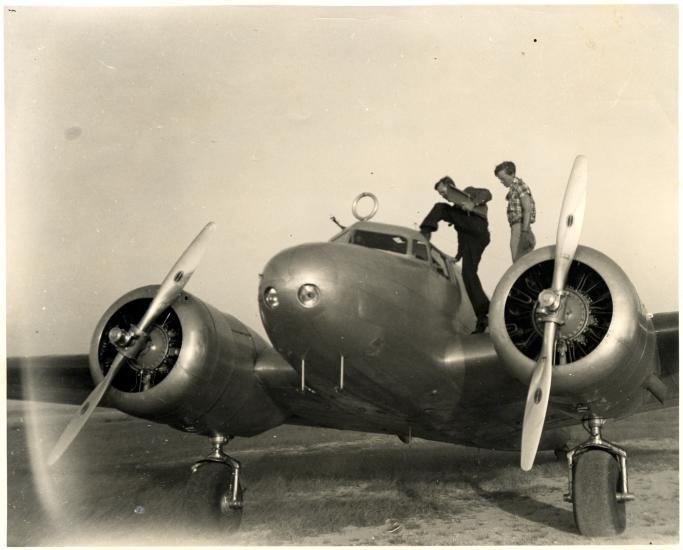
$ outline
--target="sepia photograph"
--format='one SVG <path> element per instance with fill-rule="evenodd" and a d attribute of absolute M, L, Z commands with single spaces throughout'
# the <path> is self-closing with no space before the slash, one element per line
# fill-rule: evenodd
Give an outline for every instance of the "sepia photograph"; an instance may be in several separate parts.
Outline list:
<path fill-rule="evenodd" d="M 679 10 L 677 4 L 483 5 L 18 5 L 4 5 L 5 167 L 6 545 L 15 547 L 94 546 L 474 546 L 679 545 L 678 122 Z"/>

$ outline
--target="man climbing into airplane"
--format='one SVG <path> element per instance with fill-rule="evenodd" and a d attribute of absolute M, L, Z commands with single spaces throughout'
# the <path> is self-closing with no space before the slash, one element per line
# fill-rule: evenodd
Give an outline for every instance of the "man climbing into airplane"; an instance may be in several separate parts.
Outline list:
<path fill-rule="evenodd" d="M 458 190 L 450 176 L 444 176 L 433 186 L 441 196 L 452 204 L 442 202 L 436 203 L 420 225 L 420 232 L 429 240 L 432 232 L 437 231 L 439 221 L 444 221 L 453 226 L 458 235 L 458 249 L 455 261 L 462 259 L 462 275 L 465 288 L 477 318 L 476 326 L 472 334 L 483 333 L 488 327 L 488 318 L 489 300 L 482 287 L 477 271 L 484 250 L 490 242 L 487 216 L 488 208 L 486 204 L 493 197 L 488 189 L 468 187 L 463 190 Z"/>

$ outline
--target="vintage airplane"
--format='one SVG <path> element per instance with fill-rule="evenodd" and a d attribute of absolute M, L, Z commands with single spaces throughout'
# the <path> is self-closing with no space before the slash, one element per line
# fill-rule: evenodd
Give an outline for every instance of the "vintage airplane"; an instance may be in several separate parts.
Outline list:
<path fill-rule="evenodd" d="M 358 215 L 358 196 L 352 208 L 358 222 L 343 229 L 327 242 L 299 245 L 280 252 L 265 265 L 257 295 L 261 317 L 272 346 L 246 325 L 183 290 L 199 261 L 214 224 L 207 225 L 175 264 L 160 286 L 145 286 L 127 293 L 108 308 L 95 329 L 89 355 L 90 374 L 97 384 L 55 446 L 47 462 L 54 463 L 70 445 L 100 401 L 126 413 L 210 438 L 211 452 L 192 467 L 185 502 L 193 522 L 205 518 L 220 529 L 238 526 L 243 506 L 240 463 L 223 452 L 231 438 L 252 436 L 284 423 L 399 435 L 404 442 L 416 437 L 490 449 L 521 450 L 521 468 L 531 469 L 537 450 L 566 450 L 569 479 L 566 500 L 572 502 L 578 531 L 589 536 L 615 535 L 625 529 L 625 503 L 634 498 L 628 487 L 626 451 L 602 438 L 604 421 L 652 408 L 678 404 L 678 313 L 648 315 L 626 274 L 604 254 L 578 244 L 583 217 L 587 182 L 587 160 L 580 156 L 575 160 L 563 202 L 556 243 L 523 256 L 508 269 L 495 289 L 490 308 L 490 334 L 470 334 L 475 319 L 463 288 L 459 266 L 415 230 L 368 221 L 377 211 L 377 199 L 369 216 Z M 21 393 L 22 361 L 9 360 L 9 395 Z M 44 360 L 47 374 L 59 372 L 64 385 L 77 387 L 79 374 Z M 568 433 L 582 426 L 591 434 L 578 446 L 567 447 Z"/>

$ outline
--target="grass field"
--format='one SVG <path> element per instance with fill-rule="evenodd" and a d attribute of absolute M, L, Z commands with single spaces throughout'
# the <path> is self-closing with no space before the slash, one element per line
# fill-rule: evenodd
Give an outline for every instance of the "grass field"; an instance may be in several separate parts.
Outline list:
<path fill-rule="evenodd" d="M 234 534 L 189 536 L 179 511 L 190 464 L 209 451 L 204 439 L 131 418 L 115 411 L 97 411 L 87 428 L 57 466 L 47 472 L 39 463 L 72 414 L 74 407 L 10 402 L 8 414 L 8 544 L 13 546 L 110 545 L 398 545 L 675 544 L 679 541 L 678 408 L 646 413 L 608 426 L 604 436 L 628 449 L 631 490 L 638 498 L 627 506 L 628 530 L 616 539 L 585 539 L 575 529 L 571 505 L 562 501 L 567 484 L 566 465 L 557 461 L 552 453 L 541 453 L 531 473 L 520 471 L 517 454 L 482 450 L 418 440 L 406 446 L 395 437 L 283 426 L 254 438 L 232 441 L 228 450 L 243 464 L 246 506 L 240 531 Z"/>

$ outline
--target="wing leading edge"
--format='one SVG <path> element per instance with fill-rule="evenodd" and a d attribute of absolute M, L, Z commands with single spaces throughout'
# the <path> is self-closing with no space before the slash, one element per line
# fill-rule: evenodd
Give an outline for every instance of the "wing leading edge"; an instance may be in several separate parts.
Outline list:
<path fill-rule="evenodd" d="M 94 388 L 90 373 L 88 354 L 76 355 L 25 357 L 11 357 L 7 359 L 7 399 L 27 400 L 79 405 Z"/>

